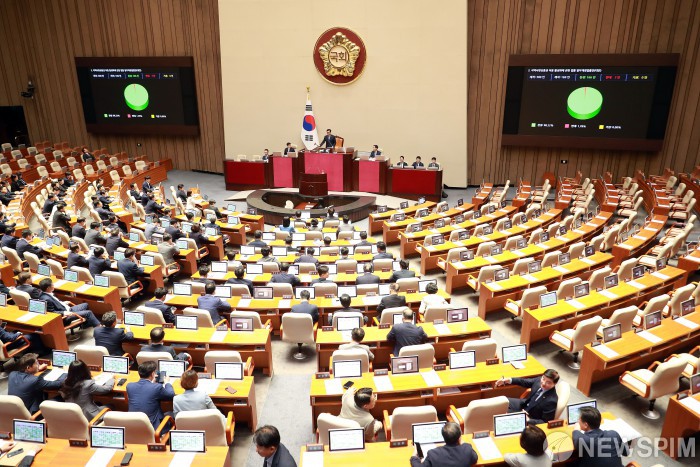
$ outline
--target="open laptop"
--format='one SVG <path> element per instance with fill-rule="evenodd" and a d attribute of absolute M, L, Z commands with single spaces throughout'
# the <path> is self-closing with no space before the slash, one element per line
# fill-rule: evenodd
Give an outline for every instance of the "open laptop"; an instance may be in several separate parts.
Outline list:
<path fill-rule="evenodd" d="M 179 330 L 198 330 L 198 316 L 182 315 L 175 315 L 175 328 Z"/>
<path fill-rule="evenodd" d="M 174 283 L 173 286 L 173 294 L 177 296 L 191 296 L 192 294 L 192 285 L 188 283 Z"/>
<path fill-rule="evenodd" d="M 215 362 L 214 367 L 214 376 L 216 379 L 235 380 L 243 380 L 244 374 L 244 364 L 240 362 Z"/>
<path fill-rule="evenodd" d="M 415 373 L 419 372 L 418 357 L 418 355 L 411 356 L 391 357 L 391 371 L 392 375 Z"/>
<path fill-rule="evenodd" d="M 597 408 L 597 400 L 590 400 L 584 402 L 573 404 L 567 405 L 567 421 L 568 425 L 572 425 L 576 424 L 579 420 L 579 413 L 582 408 L 587 407 Z"/>
<path fill-rule="evenodd" d="M 90 429 L 90 444 L 91 448 L 102 448 L 123 450 L 125 447 L 125 427 L 119 427 L 97 426 L 92 426 Z"/>
<path fill-rule="evenodd" d="M 515 435 L 520 435 L 525 428 L 527 423 L 526 414 L 525 412 L 520 412 L 518 413 L 499 415 L 494 415 L 494 433 L 496 437 Z"/>
<path fill-rule="evenodd" d="M 438 422 L 418 423 L 412 424 L 412 439 L 415 446 L 420 446 L 423 456 L 426 456 L 428 451 L 434 448 L 444 444 L 444 439 L 442 435 L 442 429 L 447 422 L 443 421 Z"/>
<path fill-rule="evenodd" d="M 187 362 L 183 360 L 157 360 L 159 373 L 165 372 L 164 373 L 171 378 L 180 378 L 187 368 Z"/>
<path fill-rule="evenodd" d="M 170 436 L 170 452 L 185 452 L 204 453 L 206 450 L 205 431 L 173 430 L 169 432 Z"/>
<path fill-rule="evenodd" d="M 353 316 L 347 317 L 343 316 L 339 316 L 336 320 L 336 327 L 337 331 L 343 332 L 347 332 L 351 331 L 356 328 L 362 328 L 362 316 Z"/>
<path fill-rule="evenodd" d="M 449 360 L 449 366 L 451 370 L 465 369 L 469 368 L 473 368 L 476 366 L 476 362 L 475 351 L 459 351 L 455 352 L 450 352 L 448 356 Z"/>
<path fill-rule="evenodd" d="M 527 360 L 527 344 L 517 344 L 519 345 L 507 346 L 502 347 L 502 363 L 504 364 L 509 363 L 513 366 L 520 369 L 525 367 L 522 362 Z"/>
<path fill-rule="evenodd" d="M 333 378 L 358 378 L 362 376 L 362 364 L 361 360 L 347 360 L 339 361 L 333 360 Z"/>

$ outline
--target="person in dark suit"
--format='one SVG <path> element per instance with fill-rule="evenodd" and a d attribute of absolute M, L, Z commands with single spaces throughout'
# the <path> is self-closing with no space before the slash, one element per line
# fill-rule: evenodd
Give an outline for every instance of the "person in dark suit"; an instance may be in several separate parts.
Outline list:
<path fill-rule="evenodd" d="M 112 214 L 112 212 L 104 207 L 104 205 L 98 200 L 93 203 L 93 207 L 103 222 L 103 224 L 107 223 L 109 220 L 110 214 Z"/>
<path fill-rule="evenodd" d="M 7 349 L 12 350 L 20 346 L 26 345 L 24 339 L 18 340 L 23 336 L 30 342 L 27 351 L 31 353 L 35 353 L 42 355 L 50 351 L 42 343 L 40 335 L 31 333 L 29 334 L 24 334 L 18 331 L 16 332 L 8 331 L 4 328 L 0 327 L 0 344 L 4 345 L 9 343 Z M 0 362 L 0 372 L 4 371 L 3 366 L 4 362 Z"/>
<path fill-rule="evenodd" d="M 377 249 L 378 253 L 374 255 L 372 259 L 374 260 L 379 259 L 394 259 L 393 254 L 389 253 L 385 250 L 387 250 L 386 244 L 382 241 L 381 241 L 377 243 Z"/>
<path fill-rule="evenodd" d="M 155 195 L 152 193 L 147 193 L 147 201 L 144 207 L 145 214 L 155 214 L 159 216 L 163 215 L 164 210 L 164 206 L 158 203 L 155 199 Z"/>
<path fill-rule="evenodd" d="M 171 401 L 175 395 L 172 385 L 170 383 L 170 378 L 166 376 L 165 381 L 162 385 L 155 382 L 157 365 L 155 361 L 147 361 L 139 365 L 138 369 L 140 380 L 135 383 L 127 384 L 128 404 L 128 412 L 142 412 L 147 415 L 154 429 L 158 427 L 164 418 L 164 414 L 161 408 L 161 401 Z"/>
<path fill-rule="evenodd" d="M 52 227 L 61 229 L 68 234 L 68 233 L 72 232 L 72 228 L 70 222 L 71 217 L 65 212 L 65 203 L 59 203 L 53 216 L 52 221 Z"/>
<path fill-rule="evenodd" d="M 264 149 L 264 151 L 261 159 L 263 163 L 264 162 L 268 162 L 270 158 L 269 151 L 268 149 Z"/>
<path fill-rule="evenodd" d="M 303 263 L 311 263 L 315 264 L 316 268 L 318 268 L 319 263 L 318 259 L 313 256 L 315 251 L 313 247 L 309 247 L 306 251 L 306 254 L 302 254 L 302 255 L 295 259 L 294 264 Z"/>
<path fill-rule="evenodd" d="M 90 225 L 90 229 L 86 233 L 84 239 L 85 242 L 88 247 L 94 244 L 106 245 L 106 239 L 102 236 L 101 231 L 102 223 L 92 221 Z"/>
<path fill-rule="evenodd" d="M 297 467 L 297 464 L 287 448 L 281 443 L 281 439 L 278 429 L 268 424 L 257 429 L 254 434 L 253 440 L 255 444 L 256 452 L 264 459 L 263 467 Z"/>
<path fill-rule="evenodd" d="M 39 288 L 41 292 L 38 299 L 46 301 L 48 311 L 62 315 L 65 321 L 71 322 L 71 314 L 75 314 L 86 320 L 82 327 L 96 327 L 100 325 L 99 321 L 88 307 L 88 303 L 84 303 L 73 305 L 68 302 L 62 302 L 53 294 L 54 290 L 52 279 L 48 278 L 44 278 L 39 283 Z"/>
<path fill-rule="evenodd" d="M 402 278 L 411 278 L 415 277 L 415 272 L 408 269 L 409 265 L 408 261 L 401 259 L 399 263 L 401 269 L 393 272 L 391 277 L 388 281 L 393 283 Z"/>
<path fill-rule="evenodd" d="M 215 230 L 216 231 L 216 235 L 221 235 L 221 230 L 220 226 L 216 223 L 218 217 L 212 216 L 211 215 L 207 218 L 208 222 L 202 225 L 203 229 L 207 230 L 206 229 L 210 228 Z M 210 206 L 211 209 L 214 206 Z M 218 211 L 218 209 L 215 210 Z M 210 202 L 211 204 L 211 199 Z"/>
<path fill-rule="evenodd" d="M 393 355 L 398 356 L 401 348 L 405 346 L 422 344 L 427 341 L 428 337 L 423 328 L 413 324 L 413 311 L 407 308 L 403 313 L 402 322 L 394 325 L 387 335 L 387 340 L 394 342 L 394 348 Z"/>
<path fill-rule="evenodd" d="M 452 422 L 447 422 L 442 429 L 442 435 L 446 445 L 430 449 L 424 459 L 420 459 L 417 455 L 413 455 L 410 459 L 411 467 L 463 467 L 475 465 L 478 460 L 478 456 L 470 444 L 465 443 L 461 443 L 461 430 L 459 424 Z"/>
<path fill-rule="evenodd" d="M 262 231 L 258 230 L 257 229 L 254 233 L 254 241 L 251 242 L 247 245 L 252 246 L 258 248 L 267 247 L 268 245 L 267 243 L 262 240 Z"/>
<path fill-rule="evenodd" d="M 364 315 L 361 310 L 350 307 L 352 299 L 348 294 L 344 294 L 339 297 L 339 301 L 342 308 L 338 309 L 337 312 L 352 313 L 358 313 L 363 314 L 363 320 L 364 324 L 367 324 L 368 320 L 368 316 Z"/>
<path fill-rule="evenodd" d="M 370 246 L 373 244 L 367 240 L 367 236 L 368 236 L 366 231 L 361 231 L 360 234 L 360 242 L 355 245 L 356 246 Z"/>
<path fill-rule="evenodd" d="M 166 305 L 163 301 L 167 294 L 167 289 L 163 287 L 157 287 L 154 292 L 154 298 L 143 305 L 146 307 L 155 309 L 160 310 L 164 319 L 167 323 L 175 323 L 175 316 L 174 312 L 176 308 L 172 306 Z"/>
<path fill-rule="evenodd" d="M 289 155 L 296 152 L 296 149 L 292 146 L 291 142 L 287 142 L 283 154 L 285 156 Z"/>
<path fill-rule="evenodd" d="M 184 189 L 184 184 L 178 184 L 177 186 L 176 197 L 180 199 L 184 205 L 187 203 L 187 194 L 185 190 Z"/>
<path fill-rule="evenodd" d="M 71 243 L 69 246 L 69 251 L 67 259 L 67 268 L 71 268 L 75 266 L 86 268 L 89 268 L 89 264 L 88 260 L 79 253 L 81 247 L 76 243 Z"/>
<path fill-rule="evenodd" d="M 373 267 L 371 263 L 365 263 L 363 267 L 364 274 L 356 278 L 356 285 L 367 284 L 379 284 L 381 281 L 379 277 L 373 274 Z"/>
<path fill-rule="evenodd" d="M 420 156 L 417 156 L 415 161 L 412 165 L 413 168 L 415 169 L 419 168 L 423 168 L 425 167 L 423 162 L 422 161 Z"/>
<path fill-rule="evenodd" d="M 106 241 L 106 250 L 110 257 L 114 257 L 114 252 L 119 248 L 128 248 L 129 244 L 123 240 L 121 231 L 118 229 L 114 229 L 110 231 L 110 235 Z"/>
<path fill-rule="evenodd" d="M 71 232 L 71 236 L 80 238 L 84 239 L 86 235 L 86 218 L 82 216 L 79 216 L 76 221 L 76 224 L 72 227 Z"/>
<path fill-rule="evenodd" d="M 135 183 L 131 183 L 129 187 L 129 195 L 135 199 L 135 200 L 140 201 L 141 195 Z"/>
<path fill-rule="evenodd" d="M 24 253 L 29 252 L 35 254 L 38 258 L 43 258 L 42 250 L 38 247 L 30 244 L 34 237 L 33 233 L 28 229 L 22 230 L 22 238 L 17 241 L 16 248 L 17 254 L 19 255 L 20 259 L 24 260 Z"/>
<path fill-rule="evenodd" d="M 142 185 L 142 192 L 151 193 L 154 189 L 150 182 L 151 178 L 150 176 L 146 176 Z"/>
<path fill-rule="evenodd" d="M 377 311 L 381 316 L 381 312 L 386 308 L 406 306 L 406 300 L 404 295 L 398 295 L 399 287 L 396 283 L 392 283 L 389 287 L 390 292 L 388 296 L 384 296 L 381 300 L 377 307 Z"/>
<path fill-rule="evenodd" d="M 314 323 L 318 323 L 319 313 L 317 305 L 309 303 L 310 295 L 309 290 L 302 290 L 300 293 L 301 303 L 291 306 L 291 312 L 298 313 L 305 313 L 311 315 Z"/>
<path fill-rule="evenodd" d="M 601 415 L 597 408 L 589 407 L 584 407 L 580 410 L 578 424 L 581 431 L 575 429 L 572 436 L 574 447 L 574 452 L 578 454 L 578 460 L 574 465 L 578 467 L 620 467 L 625 466 L 620 457 L 629 455 L 628 446 L 617 432 L 610 430 L 600 430 Z"/>
<path fill-rule="evenodd" d="M 16 225 L 16 223 L 10 223 L 8 219 L 6 218 L 4 213 L 0 212 L 0 233 L 4 234 L 6 230 L 9 226 L 14 228 Z"/>
<path fill-rule="evenodd" d="M 15 229 L 13 226 L 7 226 L 4 231 L 4 234 L 1 241 L 2 247 L 6 247 L 11 249 L 16 250 L 16 246 L 19 239 L 15 235 L 14 237 Z"/>
<path fill-rule="evenodd" d="M 440 166 L 439 165 L 436 160 L 436 157 L 432 157 L 431 160 L 432 161 L 428 164 L 428 168 L 432 168 L 439 169 Z"/>
<path fill-rule="evenodd" d="M 320 147 L 333 148 L 336 146 L 336 137 L 332 134 L 331 129 L 327 129 L 326 134 L 323 139 L 320 145 Z"/>
<path fill-rule="evenodd" d="M 242 265 L 234 269 L 235 278 L 231 278 L 226 281 L 227 284 L 238 284 L 245 285 L 248 289 L 252 297 L 253 291 L 254 286 L 252 281 L 248 279 L 245 279 L 245 269 Z M 273 275 L 272 278 L 273 280 L 270 282 L 275 282 L 274 280 L 277 275 Z M 287 267 L 288 270 L 288 264 Z"/>
<path fill-rule="evenodd" d="M 329 270 L 328 266 L 324 265 L 320 265 L 318 266 L 317 267 L 318 277 L 312 280 L 312 284 L 333 282 L 329 280 Z"/>
<path fill-rule="evenodd" d="M 226 218 L 226 215 L 222 213 L 216 205 L 217 201 L 213 199 L 209 199 L 209 209 L 215 212 L 216 219 L 222 219 Z M 211 223 L 211 218 L 209 218 L 209 219 Z M 206 224 L 205 227 L 207 227 Z"/>
<path fill-rule="evenodd" d="M 49 193 L 45 202 L 42 208 L 42 214 L 51 214 L 53 208 L 57 202 L 56 195 L 52 193 Z"/>
<path fill-rule="evenodd" d="M 382 154 L 382 153 L 379 149 L 378 145 L 373 145 L 373 149 L 370 153 L 370 157 L 373 158 Z"/>
<path fill-rule="evenodd" d="M 135 250 L 131 248 L 127 248 L 124 253 L 125 258 L 117 262 L 118 271 L 123 275 L 128 285 L 138 281 L 142 284 L 144 291 L 147 290 L 150 284 L 150 280 L 144 277 L 145 273 L 143 267 L 139 267 L 136 261 L 135 254 Z M 139 285 L 135 285 L 134 288 L 138 286 Z"/>
<path fill-rule="evenodd" d="M 93 277 L 101 274 L 105 271 L 111 269 L 111 262 L 104 248 L 98 247 L 93 250 L 93 255 L 88 258 L 88 268 L 90 272 Z"/>
<path fill-rule="evenodd" d="M 141 351 L 152 352 L 165 352 L 170 354 L 174 360 L 189 360 L 190 357 L 188 353 L 184 352 L 177 354 L 176 353 L 173 346 L 164 345 L 163 343 L 165 336 L 164 328 L 158 326 L 153 328 L 152 328 L 149 334 L 150 338 L 149 345 L 141 345 Z"/>
<path fill-rule="evenodd" d="M 104 346 L 112 356 L 120 356 L 124 354 L 122 346 L 122 342 L 133 340 L 134 336 L 129 327 L 121 328 L 116 328 L 117 316 L 114 311 L 109 311 L 104 313 L 101 320 L 102 326 L 94 329 L 93 334 L 96 346 Z"/>
<path fill-rule="evenodd" d="M 295 287 L 301 285 L 301 281 L 296 275 L 288 273 L 289 269 L 289 263 L 283 262 L 280 266 L 280 273 L 272 275 L 270 282 L 273 283 L 287 283 Z"/>
<path fill-rule="evenodd" d="M 197 297 L 197 307 L 210 313 L 212 320 L 214 324 L 218 323 L 221 319 L 220 312 L 231 312 L 232 308 L 230 304 L 218 297 L 214 296 L 216 285 L 213 281 L 208 281 L 205 286 L 205 295 Z"/>
<path fill-rule="evenodd" d="M 181 238 L 185 238 L 185 233 L 180 230 L 180 221 L 174 217 L 170 222 L 170 226 L 165 229 L 166 233 L 169 233 L 172 237 L 173 242 L 177 242 L 177 240 Z"/>
<path fill-rule="evenodd" d="M 506 384 L 512 384 L 531 389 L 531 391 L 527 397 L 522 399 L 509 397 L 509 413 L 524 411 L 528 414 L 528 424 L 540 424 L 553 420 L 558 402 L 558 397 L 555 387 L 559 379 L 558 371 L 548 368 L 540 378 L 502 378 L 496 382 L 496 386 L 502 386 Z"/>
<path fill-rule="evenodd" d="M 38 299 L 41 294 L 41 290 L 39 288 L 32 286 L 32 273 L 28 272 L 22 272 L 17 276 L 16 285 L 16 289 L 24 292 L 30 295 L 30 298 Z"/>
<path fill-rule="evenodd" d="M 37 354 L 29 353 L 21 357 L 16 365 L 16 370 L 10 373 L 8 381 L 8 395 L 19 397 L 22 401 L 29 412 L 33 414 L 39 410 L 39 406 L 44 399 L 44 390 L 59 389 L 62 385 L 66 375 L 62 375 L 55 381 L 47 381 L 37 374 L 42 372 L 48 368 L 46 364 L 39 364 Z"/>
<path fill-rule="evenodd" d="M 407 168 L 408 167 L 408 163 L 405 162 L 405 160 L 404 156 L 400 156 L 400 158 L 399 162 L 395 164 L 395 167 L 403 168 Z"/>

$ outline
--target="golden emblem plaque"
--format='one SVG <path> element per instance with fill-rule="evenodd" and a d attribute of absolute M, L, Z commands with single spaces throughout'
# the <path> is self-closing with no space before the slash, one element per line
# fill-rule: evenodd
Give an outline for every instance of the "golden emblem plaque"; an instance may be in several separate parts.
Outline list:
<path fill-rule="evenodd" d="M 366 53 L 363 41 L 353 32 L 344 28 L 333 28 L 324 32 L 316 42 L 314 53 L 314 62 L 317 69 L 324 79 L 332 83 L 341 85 L 351 83 L 361 75 L 366 61 Z"/>

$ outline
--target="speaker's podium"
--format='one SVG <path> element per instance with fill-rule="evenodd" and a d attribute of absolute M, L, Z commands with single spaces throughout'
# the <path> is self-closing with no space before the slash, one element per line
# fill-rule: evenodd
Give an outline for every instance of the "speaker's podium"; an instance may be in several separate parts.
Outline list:
<path fill-rule="evenodd" d="M 328 186 L 327 175 L 324 173 L 317 174 L 311 173 L 301 174 L 299 193 L 302 196 L 317 198 L 328 196 Z"/>

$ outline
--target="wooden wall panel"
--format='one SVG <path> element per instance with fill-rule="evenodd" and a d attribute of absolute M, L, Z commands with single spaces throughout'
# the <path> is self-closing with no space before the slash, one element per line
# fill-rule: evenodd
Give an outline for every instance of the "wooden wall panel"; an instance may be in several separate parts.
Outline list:
<path fill-rule="evenodd" d="M 514 183 L 520 178 L 540 182 L 544 171 L 553 171 L 560 176 L 573 176 L 579 169 L 587 176 L 596 176 L 610 170 L 616 177 L 632 174 L 638 168 L 649 174 L 661 173 L 666 166 L 678 171 L 690 171 L 700 160 L 700 5 L 692 0 L 470 0 L 468 6 L 468 135 L 470 184 L 478 184 L 484 179 L 502 183 L 508 178 Z M 509 54 L 580 53 L 672 53 L 682 54 L 664 148 L 658 153 L 547 148 L 502 147 L 500 143 L 506 75 Z M 568 165 L 560 165 L 560 159 L 568 159 Z"/>
<path fill-rule="evenodd" d="M 0 69 L 0 105 L 23 105 L 32 142 L 41 140 L 68 141 L 72 144 L 84 144 L 92 148 L 106 147 L 113 151 L 127 151 L 130 155 L 147 154 L 152 158 L 171 157 L 176 168 L 221 172 L 224 149 L 218 8 L 218 0 L 3 0 L 0 4 L 0 16 L 4 19 L 0 34 L 0 53 L 3 65 Z M 86 132 L 73 58 L 77 56 L 194 56 L 200 124 L 199 137 L 114 136 L 93 135 Z M 31 75 L 37 89 L 34 100 L 23 99 L 18 95 Z"/>

